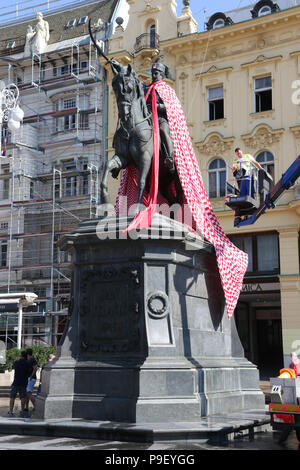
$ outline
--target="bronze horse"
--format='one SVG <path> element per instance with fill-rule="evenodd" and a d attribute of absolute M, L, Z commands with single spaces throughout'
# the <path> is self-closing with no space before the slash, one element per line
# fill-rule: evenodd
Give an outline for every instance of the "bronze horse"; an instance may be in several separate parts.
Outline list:
<path fill-rule="evenodd" d="M 101 185 L 101 198 L 103 203 L 109 202 L 108 197 L 108 188 L 107 183 L 109 172 L 116 179 L 121 170 L 131 165 L 137 167 L 139 171 L 139 175 L 137 184 L 138 194 L 137 207 L 139 208 L 142 204 L 144 189 L 149 190 L 149 178 L 153 154 L 153 127 L 152 116 L 148 111 L 144 95 L 143 85 L 132 68 L 130 64 L 126 67 L 120 64 L 115 59 L 108 59 L 103 53 L 101 49 L 93 37 L 89 22 L 89 28 L 90 36 L 98 52 L 110 63 L 114 76 L 112 80 L 112 85 L 116 98 L 118 109 L 119 124 L 113 139 L 113 146 L 115 150 L 115 155 L 106 163 Z M 171 173 L 160 161 L 159 172 L 159 190 L 166 199 L 170 205 L 179 201 L 178 196 L 180 192 L 174 197 L 174 191 L 170 190 L 174 180 L 176 189 L 180 186 L 179 179 L 176 171 Z"/>

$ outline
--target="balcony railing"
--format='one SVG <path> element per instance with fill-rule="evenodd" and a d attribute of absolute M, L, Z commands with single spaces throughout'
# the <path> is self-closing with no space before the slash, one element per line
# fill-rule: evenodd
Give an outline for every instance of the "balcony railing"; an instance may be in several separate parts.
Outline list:
<path fill-rule="evenodd" d="M 150 33 L 145 33 L 136 38 L 136 41 L 134 47 L 136 53 L 144 49 L 159 49 L 159 36 L 158 34 Z"/>

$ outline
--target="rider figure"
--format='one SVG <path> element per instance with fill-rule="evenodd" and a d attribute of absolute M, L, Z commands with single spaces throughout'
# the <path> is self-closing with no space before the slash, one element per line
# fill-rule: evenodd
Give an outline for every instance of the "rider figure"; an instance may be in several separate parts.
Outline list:
<path fill-rule="evenodd" d="M 116 98 L 118 109 L 119 119 L 120 117 L 119 125 L 114 135 L 113 142 L 113 146 L 116 152 L 115 159 L 119 161 L 118 168 L 112 170 L 111 174 L 116 179 L 124 162 L 124 157 L 121 157 L 128 154 L 128 148 L 130 135 L 129 130 L 133 123 L 131 123 L 129 119 L 131 108 L 131 97 L 133 90 L 137 89 L 137 97 L 141 99 L 141 105 L 143 110 L 143 114 L 145 118 L 149 115 L 148 111 L 144 101 L 144 92 L 142 86 L 130 64 L 128 66 L 124 66 L 114 59 L 109 61 L 114 76 L 112 80 L 112 85 Z"/>
<path fill-rule="evenodd" d="M 156 91 L 156 96 L 159 128 L 160 130 L 160 156 L 162 159 L 164 166 L 169 169 L 170 173 L 175 173 L 174 152 L 173 143 L 171 138 L 169 125 L 165 105 Z M 120 114 L 125 110 L 119 108 L 126 101 L 126 90 L 129 85 L 130 88 L 130 83 L 126 79 L 127 67 L 122 65 L 114 59 L 110 59 L 110 63 L 114 76 L 112 83 L 117 99 Z M 158 62 L 154 62 L 151 70 L 152 78 L 152 82 L 156 82 L 162 80 L 168 76 L 169 71 L 167 66 Z M 123 146 L 127 138 L 121 128 L 115 136 L 113 144 L 115 148 L 118 144 Z M 114 86 L 117 75 L 122 77 L 123 79 L 124 86 L 120 88 L 120 83 L 118 83 L 118 88 Z M 149 98 L 148 96 L 147 105 L 149 114 L 152 114 L 151 101 L 151 92 Z M 145 85 L 145 95 L 149 85 Z M 123 145 L 118 141 L 123 139 Z M 132 68 L 130 72 L 135 73 Z M 146 118 L 146 113 L 144 111 L 145 116 Z"/>
<path fill-rule="evenodd" d="M 156 91 L 157 110 L 158 114 L 158 118 L 160 133 L 160 154 L 163 159 L 163 164 L 169 169 L 171 173 L 175 172 L 174 156 L 174 152 L 173 143 L 170 135 L 170 131 L 165 105 L 160 97 Z M 157 82 L 164 79 L 164 78 L 168 77 L 169 71 L 167 66 L 163 64 L 158 62 L 154 62 L 152 66 L 151 75 L 152 73 L 152 82 Z M 151 92 L 149 97 L 147 101 L 148 103 L 148 109 L 152 114 L 151 103 Z M 150 85 L 145 85 L 145 93 L 146 95 L 147 87 Z"/>

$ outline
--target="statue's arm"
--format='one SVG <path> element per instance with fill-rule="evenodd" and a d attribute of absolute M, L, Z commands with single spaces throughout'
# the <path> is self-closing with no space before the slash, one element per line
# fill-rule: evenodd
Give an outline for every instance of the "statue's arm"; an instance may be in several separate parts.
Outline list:
<path fill-rule="evenodd" d="M 115 75 L 121 71 L 122 67 L 122 66 L 118 61 L 114 59 L 110 59 L 109 62 L 111 66 L 112 71 L 114 74 Z"/>

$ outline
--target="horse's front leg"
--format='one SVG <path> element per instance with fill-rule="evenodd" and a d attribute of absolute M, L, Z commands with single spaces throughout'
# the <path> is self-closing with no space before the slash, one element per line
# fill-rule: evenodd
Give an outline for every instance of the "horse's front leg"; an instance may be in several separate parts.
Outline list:
<path fill-rule="evenodd" d="M 115 154 L 112 158 L 112 159 L 106 162 L 103 177 L 101 183 L 101 199 L 103 203 L 109 203 L 108 182 L 108 176 L 110 172 L 114 178 L 118 178 L 117 177 L 121 169 L 126 167 L 127 165 L 127 160 Z"/>
<path fill-rule="evenodd" d="M 152 158 L 152 154 L 148 151 L 146 151 L 140 155 L 139 168 L 138 193 L 137 209 L 138 213 L 141 209 L 142 211 L 143 203 L 143 195 L 145 188 L 148 174 L 150 170 L 151 166 Z"/>

